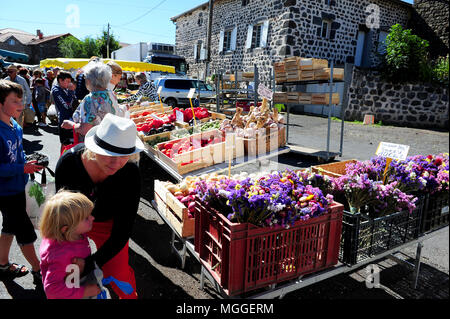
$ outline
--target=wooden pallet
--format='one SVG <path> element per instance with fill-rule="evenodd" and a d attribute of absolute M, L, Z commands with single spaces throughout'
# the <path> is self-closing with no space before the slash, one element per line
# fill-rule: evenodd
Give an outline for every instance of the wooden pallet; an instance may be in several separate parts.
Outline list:
<path fill-rule="evenodd" d="M 167 189 L 161 181 L 155 179 L 154 186 L 155 195 L 154 197 L 158 207 L 158 210 L 166 217 L 173 227 L 182 238 L 192 237 L 195 233 L 195 219 L 189 217 L 188 210 L 186 206 L 182 203 L 169 191 Z"/>

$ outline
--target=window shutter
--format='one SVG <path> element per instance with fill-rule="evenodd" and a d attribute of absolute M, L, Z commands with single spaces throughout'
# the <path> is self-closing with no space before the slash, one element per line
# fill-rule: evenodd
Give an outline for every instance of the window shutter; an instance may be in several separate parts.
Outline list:
<path fill-rule="evenodd" d="M 196 61 L 198 58 L 197 53 L 198 49 L 198 45 L 196 44 L 194 44 L 194 60 Z"/>
<path fill-rule="evenodd" d="M 269 26 L 269 20 L 265 20 L 263 26 L 262 25 L 261 36 L 261 41 L 260 46 L 262 47 L 266 47 L 267 45 L 268 32 Z"/>
<path fill-rule="evenodd" d="M 248 28 L 246 44 L 246 48 L 249 49 L 250 49 L 252 44 L 253 30 L 253 25 L 249 25 Z"/>
<path fill-rule="evenodd" d="M 221 30 L 220 32 L 219 47 L 219 53 L 222 53 L 223 52 L 224 42 L 224 30 Z"/>
<path fill-rule="evenodd" d="M 202 61 L 206 59 L 206 50 L 205 45 L 202 41 L 200 52 L 200 60 L 202 60 Z"/>
<path fill-rule="evenodd" d="M 237 34 L 237 26 L 235 26 L 232 31 L 231 36 L 231 51 L 235 51 L 236 50 Z"/>

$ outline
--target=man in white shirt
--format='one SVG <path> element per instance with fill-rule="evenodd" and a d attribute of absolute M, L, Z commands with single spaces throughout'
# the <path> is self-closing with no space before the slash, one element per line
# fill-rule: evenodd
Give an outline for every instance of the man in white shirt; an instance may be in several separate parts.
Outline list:
<path fill-rule="evenodd" d="M 23 87 L 24 93 L 23 103 L 25 108 L 30 107 L 30 105 L 32 101 L 32 94 L 30 89 L 25 79 L 17 74 L 18 71 L 16 66 L 12 64 L 8 66 L 7 70 L 8 76 L 4 79 L 17 83 Z M 21 114 L 18 119 L 16 119 L 18 124 L 23 128 L 24 113 L 22 110 Z"/>

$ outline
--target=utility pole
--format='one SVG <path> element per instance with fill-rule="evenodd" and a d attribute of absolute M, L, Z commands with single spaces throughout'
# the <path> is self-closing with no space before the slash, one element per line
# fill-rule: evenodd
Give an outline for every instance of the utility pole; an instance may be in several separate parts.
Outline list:
<path fill-rule="evenodd" d="M 205 67 L 205 76 L 204 80 L 205 80 L 209 73 L 209 66 L 211 59 L 211 40 L 212 30 L 213 10 L 213 5 L 214 1 L 213 0 L 209 0 L 209 15 L 208 19 L 207 38 L 207 43 L 206 48 L 207 46 L 207 51 Z"/>
<path fill-rule="evenodd" d="M 110 32 L 110 25 L 108 22 L 107 33 L 107 43 L 106 41 L 107 48 L 107 57 L 105 58 L 109 58 L 109 48 Z"/>

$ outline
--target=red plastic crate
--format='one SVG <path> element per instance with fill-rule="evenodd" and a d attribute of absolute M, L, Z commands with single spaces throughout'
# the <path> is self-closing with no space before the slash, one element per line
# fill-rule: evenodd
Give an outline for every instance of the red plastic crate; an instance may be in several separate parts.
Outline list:
<path fill-rule="evenodd" d="M 288 229 L 279 226 L 275 227 L 260 227 L 247 223 L 240 224 L 231 222 L 223 215 L 213 208 L 204 206 L 198 199 L 196 203 L 195 232 L 195 250 L 198 254 L 202 263 L 229 296 L 237 295 L 273 284 L 325 269 L 337 264 L 344 206 L 335 202 L 330 208 L 327 214 L 305 221 L 298 221 Z"/>

